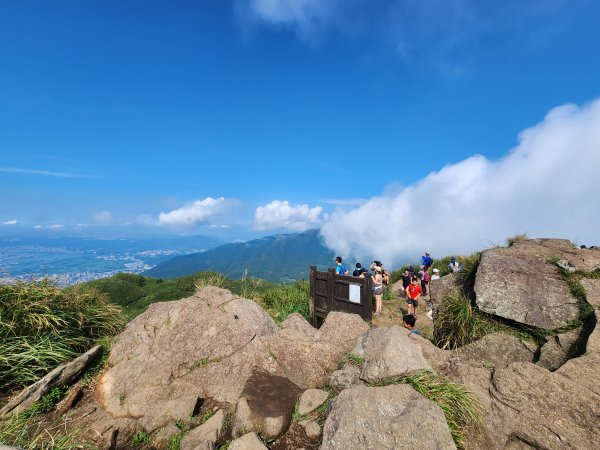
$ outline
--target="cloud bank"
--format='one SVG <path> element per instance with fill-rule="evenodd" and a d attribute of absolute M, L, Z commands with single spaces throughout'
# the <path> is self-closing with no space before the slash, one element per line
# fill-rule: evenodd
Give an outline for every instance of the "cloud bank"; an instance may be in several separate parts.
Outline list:
<path fill-rule="evenodd" d="M 353 255 L 365 259 L 379 259 L 389 265 L 414 260 L 426 249 L 436 256 L 470 252 L 505 240 L 508 236 L 524 232 L 533 237 L 560 237 L 587 244 L 599 244 L 600 200 L 600 184 L 597 179 L 600 167 L 600 99 L 579 108 L 571 103 L 551 110 L 542 122 L 519 134 L 519 144 L 503 159 L 491 161 L 482 156 L 474 156 L 430 174 L 419 182 L 394 195 L 375 197 L 360 207 L 347 211 L 337 211 L 322 228 L 322 235 L 327 245 L 341 255 Z"/>
<path fill-rule="evenodd" d="M 16 225 L 18 223 L 17 220 L 8 220 L 3 222 L 3 225 Z"/>
<path fill-rule="evenodd" d="M 255 210 L 254 225 L 256 230 L 265 230 L 284 229 L 296 231 L 304 231 L 313 228 L 319 227 L 328 216 L 323 213 L 322 207 L 318 206 L 311 208 L 308 204 L 296 205 L 290 205 L 288 201 L 283 201 L 275 200 L 264 206 L 260 206 Z"/>
<path fill-rule="evenodd" d="M 225 212 L 227 206 L 227 202 L 224 197 L 216 198 L 208 197 L 202 200 L 198 200 L 186 206 L 167 212 L 161 212 L 159 215 L 158 224 L 161 225 L 179 227 L 192 227 L 210 224 L 211 220 Z"/>

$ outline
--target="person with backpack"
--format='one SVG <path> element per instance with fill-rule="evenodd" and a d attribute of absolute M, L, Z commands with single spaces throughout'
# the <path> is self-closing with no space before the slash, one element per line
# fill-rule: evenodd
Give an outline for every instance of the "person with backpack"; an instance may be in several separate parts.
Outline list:
<path fill-rule="evenodd" d="M 340 256 L 336 256 L 335 261 L 336 266 L 335 270 L 336 274 L 342 275 L 346 275 L 348 272 L 347 268 L 342 263 L 342 259 Z"/>

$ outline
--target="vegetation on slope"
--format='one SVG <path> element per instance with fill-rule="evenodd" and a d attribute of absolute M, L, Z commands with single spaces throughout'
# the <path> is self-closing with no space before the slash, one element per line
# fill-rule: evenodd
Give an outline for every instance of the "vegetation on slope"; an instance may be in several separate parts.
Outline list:
<path fill-rule="evenodd" d="M 59 288 L 48 281 L 32 281 L 0 286 L 0 392 L 5 392 L 23 387 L 34 382 L 60 364 L 87 350 L 100 338 L 116 334 L 125 323 L 120 307 L 111 303 L 107 297 L 96 290 L 76 288 L 65 290 Z"/>

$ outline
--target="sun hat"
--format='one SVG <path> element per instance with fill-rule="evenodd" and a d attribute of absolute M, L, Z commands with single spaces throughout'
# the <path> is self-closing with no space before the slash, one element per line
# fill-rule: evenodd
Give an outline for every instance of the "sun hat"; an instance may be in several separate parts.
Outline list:
<path fill-rule="evenodd" d="M 433 272 L 438 273 L 439 271 L 439 269 L 435 268 L 434 267 Z"/>

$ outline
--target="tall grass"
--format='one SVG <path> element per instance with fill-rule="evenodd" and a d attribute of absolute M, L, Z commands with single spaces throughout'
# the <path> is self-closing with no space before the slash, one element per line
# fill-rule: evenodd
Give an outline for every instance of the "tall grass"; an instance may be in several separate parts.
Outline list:
<path fill-rule="evenodd" d="M 117 334 L 124 324 L 120 307 L 110 303 L 106 297 L 94 290 L 72 289 L 67 292 L 59 288 L 47 280 L 41 281 L 21 282 L 0 286 L 0 390 L 8 391 L 21 388 L 35 381 L 60 364 L 87 350 L 99 339 L 105 336 Z"/>
<path fill-rule="evenodd" d="M 458 448 L 464 449 L 467 429 L 475 426 L 479 423 L 481 415 L 478 403 L 474 395 L 461 386 L 451 382 L 443 376 L 429 371 L 420 371 L 413 374 L 404 375 L 394 379 L 375 384 L 379 386 L 393 384 L 408 384 L 427 399 L 437 404 L 443 411 L 454 441 Z"/>
<path fill-rule="evenodd" d="M 310 286 L 308 281 L 303 280 L 290 285 L 280 285 L 272 287 L 257 295 L 254 299 L 260 305 L 272 316 L 275 321 L 280 322 L 284 320 L 291 314 L 295 312 L 299 313 L 309 321 L 309 304 Z"/>

